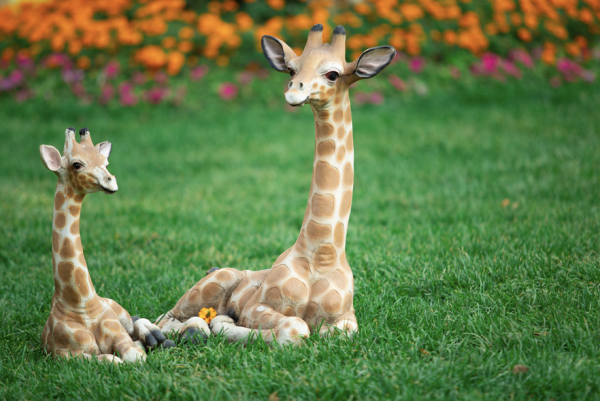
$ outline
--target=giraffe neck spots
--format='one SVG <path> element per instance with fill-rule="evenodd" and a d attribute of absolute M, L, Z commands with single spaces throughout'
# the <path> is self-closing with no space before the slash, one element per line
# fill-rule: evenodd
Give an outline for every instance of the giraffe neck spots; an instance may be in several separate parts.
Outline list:
<path fill-rule="evenodd" d="M 331 95 L 333 99 L 321 108 L 313 107 L 315 122 L 315 157 L 313 175 L 307 208 L 301 232 L 294 247 L 294 256 L 302 257 L 319 273 L 331 272 L 343 262 L 339 259 L 344 253 L 347 228 L 351 205 L 354 176 L 354 160 L 350 103 L 347 90 L 341 90 Z"/>
<path fill-rule="evenodd" d="M 70 187 L 59 182 L 56 191 L 54 200 L 52 241 L 53 267 L 55 282 L 55 297 L 67 306 L 74 309 L 85 308 L 85 303 L 96 296 L 86 264 L 80 234 L 80 215 L 82 203 L 84 196 L 78 195 Z"/>

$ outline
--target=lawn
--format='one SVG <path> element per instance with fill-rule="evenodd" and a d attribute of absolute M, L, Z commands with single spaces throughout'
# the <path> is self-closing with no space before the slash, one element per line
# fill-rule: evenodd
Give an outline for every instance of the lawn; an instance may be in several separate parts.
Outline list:
<path fill-rule="evenodd" d="M 182 294 L 212 266 L 257 270 L 268 268 L 278 255 L 294 242 L 301 224 L 310 184 L 314 141 L 312 114 L 307 106 L 291 114 L 283 109 L 283 101 L 226 106 L 218 102 L 174 109 L 167 106 L 121 110 L 79 105 L 70 100 L 60 104 L 37 101 L 20 105 L 4 100 L 0 108 L 0 274 L 0 399 L 183 399 L 268 399 L 343 399 L 600 399 L 600 122 L 598 85 L 539 89 L 481 85 L 480 90 L 456 90 L 387 100 L 383 105 L 353 108 L 355 152 L 355 191 L 346 252 L 355 276 L 355 307 L 361 332 L 351 341 L 341 336 L 330 339 L 310 338 L 302 348 L 267 347 L 260 343 L 244 348 L 213 337 L 204 345 L 183 345 L 168 351 L 149 354 L 146 364 L 117 366 L 86 361 L 57 362 L 43 354 L 39 336 L 49 313 L 53 285 L 51 261 L 51 213 L 56 179 L 39 161 L 38 146 L 43 143 L 62 149 L 65 127 L 89 127 L 94 141 L 113 142 L 109 170 L 118 177 L 120 191 L 112 196 L 97 194 L 87 196 L 82 212 L 81 233 L 92 278 L 99 295 L 115 299 L 133 314 L 153 318 L 170 309 Z M 512 373 L 516 363 L 529 367 L 527 373 Z"/>

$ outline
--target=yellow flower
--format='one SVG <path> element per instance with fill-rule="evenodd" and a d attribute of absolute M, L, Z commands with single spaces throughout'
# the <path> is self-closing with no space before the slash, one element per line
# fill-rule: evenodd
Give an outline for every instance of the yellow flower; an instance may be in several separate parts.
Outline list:
<path fill-rule="evenodd" d="M 212 308 L 202 308 L 200 312 L 199 313 L 199 317 L 203 319 L 206 323 L 210 324 L 213 318 L 217 316 L 217 312 L 211 307 Z"/>

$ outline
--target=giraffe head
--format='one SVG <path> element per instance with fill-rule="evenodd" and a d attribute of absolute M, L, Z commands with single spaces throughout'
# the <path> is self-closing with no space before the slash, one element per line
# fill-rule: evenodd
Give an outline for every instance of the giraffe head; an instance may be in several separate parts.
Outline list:
<path fill-rule="evenodd" d="M 285 97 L 287 102 L 293 106 L 301 106 L 308 103 L 316 107 L 327 107 L 341 91 L 347 91 L 349 86 L 358 80 L 373 77 L 389 64 L 396 54 L 396 50 L 390 46 L 382 46 L 369 49 L 363 52 L 359 58 L 350 64 L 345 61 L 345 46 L 346 32 L 342 26 L 338 26 L 334 29 L 331 44 L 322 43 L 323 26 L 317 23 L 310 31 L 307 43 L 301 56 L 297 56 L 291 48 L 283 41 L 274 37 L 266 35 L 262 37 L 261 43 L 264 55 L 271 66 L 277 71 L 289 73 L 291 77 Z"/>
<path fill-rule="evenodd" d="M 76 142 L 74 128 L 68 128 L 65 133 L 66 138 L 62 157 L 57 149 L 52 146 L 46 145 L 40 145 L 40 156 L 46 168 L 56 173 L 61 183 L 70 187 L 79 195 L 83 195 L 100 191 L 109 194 L 115 193 L 118 189 L 116 178 L 107 171 L 107 165 L 112 146 L 110 142 L 105 141 L 94 146 L 88 128 L 82 128 L 79 133 L 81 138 L 80 143 Z"/>

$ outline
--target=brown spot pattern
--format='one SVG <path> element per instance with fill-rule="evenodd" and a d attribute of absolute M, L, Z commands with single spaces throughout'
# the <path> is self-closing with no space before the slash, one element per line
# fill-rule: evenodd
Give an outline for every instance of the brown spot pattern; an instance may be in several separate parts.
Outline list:
<path fill-rule="evenodd" d="M 353 140 L 352 129 L 346 139 L 346 146 L 349 152 L 353 150 Z"/>
<path fill-rule="evenodd" d="M 336 159 L 338 162 L 342 162 L 345 157 L 346 152 L 344 146 L 341 146 L 338 150 L 337 154 Z"/>
<path fill-rule="evenodd" d="M 333 272 L 331 276 L 331 279 L 334 285 L 341 290 L 347 289 L 346 288 L 348 284 L 348 280 L 345 275 L 342 271 L 338 269 Z"/>
<path fill-rule="evenodd" d="M 79 229 L 80 225 L 79 220 L 77 220 L 73 222 L 70 228 L 70 231 L 72 235 L 79 235 Z"/>
<path fill-rule="evenodd" d="M 266 293 L 266 299 L 269 305 L 273 307 L 278 307 L 281 303 L 281 297 L 280 290 L 276 287 L 271 287 Z"/>
<path fill-rule="evenodd" d="M 216 278 L 217 280 L 224 281 L 229 281 L 233 279 L 233 275 L 229 272 L 225 271 L 221 271 L 217 273 Z"/>
<path fill-rule="evenodd" d="M 75 272 L 75 279 L 77 286 L 78 289 L 81 295 L 85 297 L 89 294 L 89 290 L 87 282 L 87 275 L 82 269 L 78 268 Z"/>
<path fill-rule="evenodd" d="M 297 251 L 301 253 L 305 251 L 306 249 L 306 241 L 305 234 L 304 230 L 302 230 L 296 242 L 295 247 Z"/>
<path fill-rule="evenodd" d="M 86 302 L 85 306 L 86 312 L 91 318 L 94 318 L 98 316 L 103 310 L 103 308 L 97 297 L 95 297 Z"/>
<path fill-rule="evenodd" d="M 77 343 L 83 345 L 85 345 L 92 342 L 92 335 L 87 332 L 83 330 L 76 330 L 74 334 L 74 338 Z"/>
<path fill-rule="evenodd" d="M 63 229 L 65 227 L 66 223 L 66 218 L 65 214 L 61 211 L 62 212 L 57 212 L 54 219 L 55 225 L 55 227 L 59 229 Z"/>
<path fill-rule="evenodd" d="M 85 260 L 84 254 L 83 253 L 79 255 L 78 260 L 80 264 L 86 267 L 87 267 L 87 264 Z"/>
<path fill-rule="evenodd" d="M 340 206 L 339 215 L 342 218 L 346 217 L 349 213 L 351 208 L 352 198 L 352 192 L 353 191 L 349 190 L 343 194 Z"/>
<path fill-rule="evenodd" d="M 323 310 L 328 313 L 332 314 L 340 311 L 342 306 L 342 299 L 339 293 L 335 290 L 332 290 L 323 298 L 322 303 Z"/>
<path fill-rule="evenodd" d="M 72 216 L 76 217 L 79 216 L 81 208 L 78 206 L 70 206 L 69 208 L 69 212 Z"/>
<path fill-rule="evenodd" d="M 60 346 L 61 347 L 68 347 L 70 344 L 70 336 L 66 329 L 65 325 L 61 323 L 59 323 L 54 327 L 53 332 L 53 337 L 54 343 Z"/>
<path fill-rule="evenodd" d="M 333 126 L 331 124 L 318 122 L 319 123 L 316 123 L 318 137 L 327 137 L 333 134 L 334 130 Z"/>
<path fill-rule="evenodd" d="M 325 279 L 321 279 L 312 285 L 311 290 L 311 296 L 318 296 L 325 292 L 325 291 L 329 286 L 329 282 Z"/>
<path fill-rule="evenodd" d="M 351 115 L 351 111 L 350 106 L 348 106 L 344 113 L 344 120 L 346 124 L 349 124 L 351 121 L 352 120 Z"/>
<path fill-rule="evenodd" d="M 323 240 L 331 236 L 332 230 L 331 225 L 325 224 L 319 224 L 312 220 L 308 223 L 306 232 L 309 239 L 313 241 L 318 241 Z"/>
<path fill-rule="evenodd" d="M 75 248 L 77 252 L 81 253 L 83 250 L 82 242 L 81 241 L 81 237 L 78 236 L 75 240 Z"/>
<path fill-rule="evenodd" d="M 54 204 L 55 210 L 59 210 L 61 209 L 65 202 L 65 194 L 61 192 L 57 192 L 55 196 Z"/>
<path fill-rule="evenodd" d="M 340 175 L 338 169 L 334 167 L 328 163 L 323 161 L 318 161 L 315 172 L 315 179 L 316 183 L 321 189 L 326 190 L 334 190 L 339 186 L 340 182 Z"/>
<path fill-rule="evenodd" d="M 309 318 L 313 317 L 316 313 L 318 305 L 316 303 L 312 302 L 311 302 L 306 306 L 305 315 L 305 316 Z"/>
<path fill-rule="evenodd" d="M 75 305 L 79 304 L 81 300 L 80 296 L 71 286 L 67 285 L 63 290 L 62 295 L 62 299 L 66 301 L 68 304 Z"/>
<path fill-rule="evenodd" d="M 305 258 L 298 257 L 298 258 L 293 259 L 292 264 L 293 269 L 295 273 L 299 276 L 304 279 L 308 278 L 310 274 L 310 268 L 308 260 Z"/>
<path fill-rule="evenodd" d="M 58 252 L 59 250 L 59 245 L 61 236 L 57 231 L 53 230 L 52 239 L 52 247 L 54 252 Z"/>
<path fill-rule="evenodd" d="M 340 140 L 344 137 L 345 133 L 345 129 L 343 125 L 340 125 L 338 128 L 337 132 L 337 136 Z"/>
<path fill-rule="evenodd" d="M 333 215 L 335 199 L 334 199 L 333 195 L 329 194 L 322 195 L 320 194 L 314 194 L 312 200 L 312 211 L 315 216 L 321 216 L 328 217 Z"/>
<path fill-rule="evenodd" d="M 282 280 L 290 274 L 290 271 L 286 265 L 280 265 L 271 269 L 271 271 L 267 277 L 265 281 L 268 284 L 280 283 Z"/>
<path fill-rule="evenodd" d="M 335 142 L 332 140 L 327 140 L 320 143 L 319 144 L 317 148 L 317 153 L 321 156 L 327 156 L 333 154 L 335 150 Z"/>
<path fill-rule="evenodd" d="M 307 288 L 305 284 L 296 278 L 288 279 L 284 284 L 282 289 L 284 294 L 290 301 L 295 302 L 302 300 L 307 294 Z"/>
<path fill-rule="evenodd" d="M 334 247 L 330 244 L 326 244 L 319 247 L 314 255 L 314 259 L 315 269 L 320 272 L 326 272 L 330 270 L 334 266 L 336 259 L 336 252 Z"/>
<path fill-rule="evenodd" d="M 70 281 L 74 267 L 74 264 L 70 262 L 60 262 L 58 265 L 58 272 L 59 278 L 63 281 L 61 282 L 67 283 Z"/>
<path fill-rule="evenodd" d="M 294 309 L 290 306 L 288 306 L 283 313 L 285 316 L 292 317 L 296 316 Z M 286 323 L 287 324 L 290 322 Z"/>
<path fill-rule="evenodd" d="M 72 258 L 75 256 L 75 252 L 74 248 L 73 243 L 69 238 L 65 238 L 63 241 L 62 246 L 60 252 L 60 256 L 64 258 Z"/>
<path fill-rule="evenodd" d="M 208 283 L 202 290 L 202 297 L 205 302 L 210 303 L 216 302 L 219 298 L 222 292 L 223 292 L 223 288 L 219 285 L 216 283 Z"/>
<path fill-rule="evenodd" d="M 334 113 L 333 115 L 333 119 L 335 123 L 339 123 L 342 121 L 343 117 L 342 110 L 338 108 Z"/>
<path fill-rule="evenodd" d="M 344 242 L 344 226 L 343 224 L 338 222 L 336 225 L 334 233 L 334 245 L 339 248 L 343 246 Z"/>
<path fill-rule="evenodd" d="M 239 305 L 240 309 L 243 309 L 248 301 L 255 293 L 257 289 L 253 287 L 245 291 L 239 301 Z"/>

